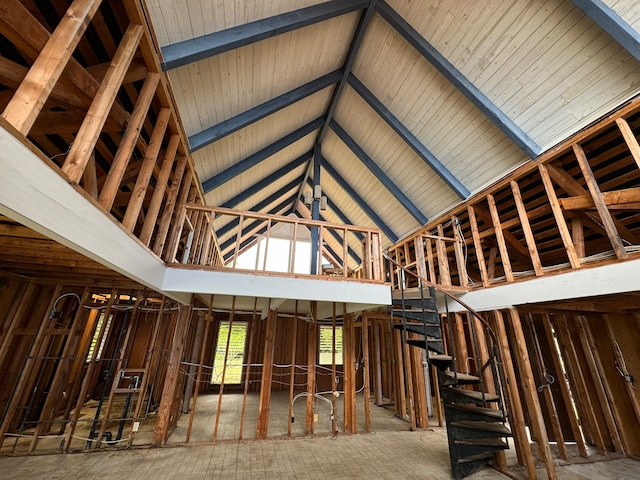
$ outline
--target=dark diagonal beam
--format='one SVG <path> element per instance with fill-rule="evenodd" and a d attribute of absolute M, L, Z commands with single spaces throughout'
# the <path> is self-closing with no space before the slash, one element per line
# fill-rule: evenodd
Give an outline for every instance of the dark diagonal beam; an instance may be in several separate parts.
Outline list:
<path fill-rule="evenodd" d="M 275 215 L 279 214 L 286 209 L 291 201 L 292 196 L 290 196 L 266 213 L 270 215 Z M 249 233 L 260 225 L 265 223 L 265 220 L 260 219 L 253 221 L 242 229 L 238 234 L 241 238 Z M 233 252 L 224 252 L 237 243 L 237 237 L 231 237 L 220 245 L 221 252 L 227 261 L 228 255 Z M 255 236 L 266 232 L 267 228 L 265 227 L 256 231 L 252 237 L 241 242 L 239 250 L 241 253 L 251 242 L 255 241 Z"/>
<path fill-rule="evenodd" d="M 249 169 L 283 149 L 317 129 L 324 123 L 324 116 L 316 119 L 261 150 L 240 161 L 214 176 L 207 179 L 202 182 L 203 191 L 207 193 L 213 190 L 228 181 L 243 173 Z"/>
<path fill-rule="evenodd" d="M 268 38 L 304 27 L 366 7 L 369 2 L 365 0 L 334 0 L 316 5 L 296 10 L 234 27 L 195 38 L 168 45 L 162 48 L 162 55 L 164 60 L 163 69 L 168 70 L 194 62 Z"/>
<path fill-rule="evenodd" d="M 290 105 L 334 84 L 340 80 L 342 74 L 342 70 L 336 70 L 264 103 L 209 128 L 190 136 L 189 141 L 191 151 L 193 152 L 210 144 Z"/>
<path fill-rule="evenodd" d="M 509 138 L 523 151 L 531 158 L 537 157 L 541 153 L 541 148 L 521 129 L 459 71 L 394 10 L 383 0 L 378 0 L 377 10 L 388 23 L 393 27 L 426 59 L 450 82 Z"/>
<path fill-rule="evenodd" d="M 640 34 L 601 0 L 572 0 L 572 2 L 615 40 L 630 54 L 637 60 L 640 61 Z"/>
<path fill-rule="evenodd" d="M 386 174 L 347 133 L 334 119 L 331 123 L 331 128 L 338 136 L 352 151 L 371 172 L 400 203 L 418 222 L 421 226 L 427 223 L 428 219 L 419 209 Z"/>
<path fill-rule="evenodd" d="M 259 212 L 275 201 L 276 201 L 288 193 L 298 185 L 302 178 L 301 176 L 292 181 L 253 206 L 250 210 L 255 212 Z M 221 237 L 237 226 L 239 222 L 239 218 L 235 218 L 216 230 L 216 236 Z"/>
<path fill-rule="evenodd" d="M 375 95 L 362 84 L 354 75 L 349 75 L 349 84 L 369 105 L 377 114 L 383 118 L 386 122 L 417 154 L 461 199 L 466 199 L 470 194 L 469 190 L 447 169 L 427 147 L 382 104 Z"/>
<path fill-rule="evenodd" d="M 377 214 L 358 194 L 331 165 L 324 157 L 322 166 L 351 198 L 365 213 L 376 225 L 393 243 L 397 242 L 398 238 L 395 234 Z"/>
<path fill-rule="evenodd" d="M 240 193 L 221 205 L 223 208 L 234 208 L 239 204 L 283 177 L 289 173 L 302 165 L 311 158 L 312 152 L 310 151 L 295 159 L 250 187 Z"/>

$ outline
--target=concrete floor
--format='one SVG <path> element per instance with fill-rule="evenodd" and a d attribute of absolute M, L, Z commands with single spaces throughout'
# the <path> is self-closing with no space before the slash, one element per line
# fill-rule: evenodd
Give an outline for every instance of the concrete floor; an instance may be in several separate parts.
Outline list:
<path fill-rule="evenodd" d="M 32 480 L 45 479 L 98 479 L 111 478 L 144 479 L 279 479 L 450 479 L 450 469 L 445 428 L 438 428 L 410 433 L 407 423 L 395 417 L 391 410 L 372 406 L 372 422 L 375 433 L 291 439 L 285 439 L 288 414 L 288 400 L 280 402 L 277 394 L 270 415 L 270 440 L 262 441 L 245 440 L 237 441 L 237 423 L 231 420 L 238 409 L 239 399 L 231 396 L 223 398 L 222 413 L 218 432 L 221 443 L 214 445 L 178 446 L 183 441 L 188 416 L 183 415 L 168 441 L 169 447 L 122 450 L 106 447 L 98 451 L 69 454 L 11 457 L 0 457 L 0 479 Z M 563 480 L 619 480 L 640 478 L 640 462 L 620 458 L 609 461 L 558 466 L 558 479 Z M 192 441 L 210 441 L 214 425 L 210 412 L 217 404 L 217 396 L 202 396 L 198 401 Z M 468 478 L 472 480 L 507 480 L 505 476 L 487 467 Z M 514 466 L 514 478 L 526 478 L 526 471 L 516 465 L 513 448 L 507 455 L 508 463 Z M 319 409 L 318 434 L 330 431 L 328 416 Z M 255 435 L 255 425 L 249 420 L 242 438 L 249 439 Z M 153 422 L 149 419 L 149 425 L 144 426 L 136 440 L 142 442 L 149 433 Z M 304 420 L 304 410 L 302 397 L 295 405 L 297 415 Z M 364 431 L 362 409 L 359 404 L 359 427 Z M 547 478 L 544 469 L 540 468 L 538 472 L 540 480 Z M 584 461 L 574 454 L 570 462 Z M 296 428 L 303 426 L 303 422 L 295 421 Z"/>

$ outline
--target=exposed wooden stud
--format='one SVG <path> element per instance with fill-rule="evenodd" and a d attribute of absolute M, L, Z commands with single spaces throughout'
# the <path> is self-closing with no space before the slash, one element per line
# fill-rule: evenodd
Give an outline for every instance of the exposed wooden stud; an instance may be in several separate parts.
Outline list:
<path fill-rule="evenodd" d="M 254 302 L 252 317 L 247 329 L 248 330 L 249 342 L 246 352 L 247 364 L 246 363 L 245 373 L 243 397 L 242 409 L 241 413 L 238 439 L 242 441 L 245 420 L 247 401 L 247 397 L 251 381 L 250 379 L 251 371 L 251 359 L 253 354 L 255 339 L 258 328 L 258 320 L 257 309 L 258 299 L 256 298 Z"/>
<path fill-rule="evenodd" d="M 171 411 L 173 406 L 176 387 L 178 383 L 180 372 L 182 356 L 185 345 L 186 335 L 189 327 L 191 314 L 191 305 L 181 307 L 173 332 L 166 376 L 164 382 L 158 414 L 151 442 L 152 445 L 157 446 L 164 444 L 167 438 L 168 430 L 171 420 Z"/>
<path fill-rule="evenodd" d="M 607 386 L 605 381 L 602 376 L 603 372 L 599 357 L 595 353 L 595 346 L 587 324 L 582 316 L 576 317 L 578 333 L 594 384 L 596 391 L 613 444 L 616 451 L 624 454 L 626 449 L 621 436 L 620 437 L 619 429 L 611 403 L 610 396 L 607 391 Z"/>
<path fill-rule="evenodd" d="M 188 424 L 185 439 L 185 443 L 189 444 L 197 406 L 197 401 L 202 377 L 202 373 L 207 349 L 209 334 L 209 330 L 210 326 L 213 321 L 213 307 L 214 295 L 210 295 L 208 307 L 208 310 L 204 318 L 205 324 L 204 331 L 200 348 L 200 353 L 196 376 Z"/>
<path fill-rule="evenodd" d="M 343 303 L 343 353 L 344 385 L 344 432 L 348 434 L 357 433 L 356 408 L 356 388 L 355 379 L 356 369 L 355 364 L 356 360 L 355 351 L 355 346 L 354 317 L 352 313 L 346 313 L 346 305 Z"/>
<path fill-rule="evenodd" d="M 506 389 L 509 399 L 510 414 L 509 423 L 512 428 L 517 445 L 517 449 L 521 455 L 526 467 L 529 479 L 536 479 L 537 477 L 535 464 L 529 444 L 523 409 L 518 388 L 518 381 L 513 364 L 513 360 L 509 346 L 504 317 L 501 311 L 497 310 L 494 312 L 496 331 L 496 336 L 498 341 L 503 368 L 504 368 Z"/>
<path fill-rule="evenodd" d="M 509 310 L 515 343 L 516 359 L 518 363 L 521 377 L 523 392 L 529 413 L 530 425 L 534 434 L 540 458 L 544 463 L 549 480 L 555 480 L 557 477 L 555 466 L 549 444 L 547 433 L 544 423 L 542 413 L 537 394 L 537 390 L 531 369 L 531 365 L 520 318 L 518 311 L 514 308 L 510 308 Z"/>
<path fill-rule="evenodd" d="M 181 156 L 178 160 L 175 170 L 172 176 L 171 182 L 161 217 L 153 246 L 153 252 L 161 258 L 166 239 L 171 223 L 178 195 L 187 163 L 187 156 Z M 189 184 L 191 181 L 191 175 L 189 170 Z"/>
<path fill-rule="evenodd" d="M 370 394 L 370 379 L 369 370 L 370 366 L 369 357 L 369 324 L 366 312 L 363 312 L 362 321 L 362 328 L 363 367 L 364 397 L 365 429 L 368 434 L 371 430 Z M 335 354 L 335 346 L 334 348 L 334 356 Z"/>
<path fill-rule="evenodd" d="M 588 431 L 592 437 L 592 440 L 598 450 L 599 454 L 604 455 L 606 452 L 604 433 L 599 423 L 589 390 L 584 378 L 584 374 L 573 342 L 574 338 L 570 331 L 565 317 L 560 317 L 557 322 L 558 330 L 560 335 L 561 345 L 564 349 L 565 359 L 567 365 L 570 371 L 569 379 L 574 383 L 577 395 L 573 396 L 577 405 L 582 412 L 583 428 L 588 427 Z M 574 339 L 579 342 L 578 338 Z"/>
<path fill-rule="evenodd" d="M 376 322 L 372 322 L 373 334 L 374 369 L 374 386 L 375 406 L 382 406 L 383 400 L 382 358 L 383 345 L 381 342 L 380 325 Z"/>
<path fill-rule="evenodd" d="M 442 238 L 438 238 L 436 241 L 437 258 L 438 262 L 438 268 L 440 276 L 440 283 L 445 286 L 452 286 L 449 265 L 445 244 Z M 442 224 L 438 224 L 437 229 L 439 237 L 440 237 L 444 237 L 443 228 Z"/>
<path fill-rule="evenodd" d="M 160 77 L 159 73 L 149 72 L 143 85 L 128 123 L 125 131 L 122 137 L 117 151 L 112 162 L 106 179 L 99 196 L 99 201 L 105 209 L 111 210 L 113 204 L 137 142 L 149 109 L 159 83 Z"/>
<path fill-rule="evenodd" d="M 533 232 L 531 227 L 526 209 L 520 190 L 518 183 L 515 180 L 510 182 L 512 192 L 525 238 L 533 266 L 536 276 L 542 276 L 544 273 L 538 252 Z"/>
<path fill-rule="evenodd" d="M 407 419 L 407 410 L 406 397 L 405 380 L 404 367 L 402 359 L 403 353 L 401 333 L 398 329 L 391 328 L 391 333 L 393 340 L 393 353 L 392 357 L 396 367 L 394 371 L 396 383 L 395 381 L 395 400 L 396 412 L 399 417 L 404 420 Z"/>
<path fill-rule="evenodd" d="M 310 308 L 311 321 L 307 322 L 307 388 L 306 392 L 307 396 L 305 423 L 305 433 L 308 435 L 314 433 L 314 428 L 315 418 L 314 409 L 316 386 L 316 368 L 318 341 L 317 310 L 317 302 L 311 301 Z M 346 370 L 345 372 L 345 384 L 346 382 Z M 346 384 L 345 386 L 345 395 L 346 393 Z"/>
<path fill-rule="evenodd" d="M 263 362 L 258 413 L 258 419 L 256 431 L 256 439 L 262 439 L 267 438 L 272 383 L 273 371 L 274 353 L 277 313 L 275 310 L 269 309 L 265 325 L 265 332 Z"/>
<path fill-rule="evenodd" d="M 624 118 L 620 117 L 615 119 L 615 121 L 636 163 L 639 169 L 640 167 L 640 145 L 637 139 L 628 122 Z"/>
<path fill-rule="evenodd" d="M 92 18 L 101 4 L 101 0 L 74 0 L 40 53 L 4 111 L 3 116 L 20 132 L 27 135 L 39 114 L 76 48 Z"/>
<path fill-rule="evenodd" d="M 290 437 L 292 433 L 293 403 L 294 398 L 296 361 L 297 339 L 297 333 L 299 320 L 298 317 L 298 310 L 299 304 L 297 299 L 295 302 L 295 308 L 293 320 L 291 353 L 290 362 L 291 365 L 289 374 L 290 378 L 289 393 L 289 408 L 287 424 L 288 424 L 287 431 L 287 435 Z"/>
<path fill-rule="evenodd" d="M 559 231 L 568 257 L 572 268 L 580 268 L 581 264 L 571 237 L 563 214 L 560 206 L 546 165 L 541 163 L 538 167 L 547 195 Z"/>
<path fill-rule="evenodd" d="M 583 149 L 580 144 L 573 144 L 573 150 L 578 162 L 599 215 L 610 241 L 617 258 L 622 259 L 627 258 L 628 256 L 613 220 L 612 216 L 607 207 L 601 192 Z"/>
<path fill-rule="evenodd" d="M 87 167 L 83 174 L 83 182 L 85 191 L 95 199 L 98 199 L 98 186 L 96 166 L 95 158 L 95 154 L 93 152 L 88 160 Z"/>
<path fill-rule="evenodd" d="M 130 25 L 125 33 L 111 64 L 110 68 L 102 81 L 89 110 L 63 165 L 62 170 L 72 181 L 78 183 L 82 175 L 111 109 L 130 63 L 136 50 L 138 44 L 143 34 L 143 27 L 139 25 Z"/>
<path fill-rule="evenodd" d="M 588 454 L 580 428 L 578 421 L 574 412 L 572 398 L 566 378 L 564 373 L 564 369 L 556 347 L 556 343 L 551 323 L 548 314 L 542 315 L 542 322 L 546 333 L 547 341 L 551 348 L 551 355 L 554 366 L 559 378 L 557 379 L 562 398 L 569 413 L 568 417 L 579 454 L 584 458 L 588 458 Z"/>
<path fill-rule="evenodd" d="M 192 189 L 192 173 L 188 168 L 182 180 L 179 197 L 175 204 L 172 212 L 168 213 L 166 226 L 167 230 L 171 225 L 171 232 L 169 236 L 169 242 L 164 250 L 163 258 L 165 262 L 174 262 L 174 258 L 178 245 L 180 232 L 182 231 L 186 212 L 184 206 Z M 161 238 L 161 233 L 159 230 L 154 247 L 154 251 L 159 257 L 162 253 L 162 247 L 166 239 L 166 234 L 164 230 Z M 161 223 L 161 230 L 163 230 L 163 222 L 165 219 L 164 213 Z M 174 212 L 175 214 L 173 221 L 171 219 Z"/>
<path fill-rule="evenodd" d="M 160 112 L 151 137 L 147 151 L 145 155 L 134 187 L 132 191 L 128 205 L 122 223 L 127 230 L 133 232 L 139 217 L 153 171 L 157 163 L 157 159 L 169 121 L 171 120 L 171 110 L 168 108 L 163 108 Z M 172 138 L 173 142 L 169 147 L 177 149 L 179 139 Z"/>
<path fill-rule="evenodd" d="M 225 381 L 231 337 L 235 313 L 236 301 L 237 297 L 233 296 L 231 308 L 229 315 L 229 328 L 225 345 L 225 352 L 222 369 L 222 374 L 219 385 L 217 406 L 212 441 L 216 442 L 221 411 L 222 409 L 222 404 Z M 218 338 L 219 340 L 219 333 Z"/>
<path fill-rule="evenodd" d="M 455 242 L 453 243 L 456 261 L 456 265 L 459 279 L 460 286 L 466 287 L 469 285 L 468 280 L 467 269 L 465 261 L 465 256 L 463 252 L 462 246 L 465 242 L 465 240 L 461 235 L 459 231 L 459 219 L 453 215 L 451 218 L 451 222 L 453 229 Z"/>
<path fill-rule="evenodd" d="M 460 313 L 451 313 L 454 317 L 454 323 L 453 321 L 454 331 L 450 333 L 453 335 L 455 350 L 455 354 L 456 370 L 465 373 L 470 373 L 469 363 L 468 362 L 469 356 L 467 346 L 464 321 L 464 316 Z"/>
<path fill-rule="evenodd" d="M 503 231 L 501 225 L 498 210 L 493 195 L 487 195 L 487 200 L 498 246 L 505 276 L 508 282 L 513 282 L 514 278 Z"/>

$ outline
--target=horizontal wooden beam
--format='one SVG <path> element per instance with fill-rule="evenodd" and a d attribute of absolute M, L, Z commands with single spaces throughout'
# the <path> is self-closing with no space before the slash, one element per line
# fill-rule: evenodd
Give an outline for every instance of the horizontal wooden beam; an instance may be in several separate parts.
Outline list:
<path fill-rule="evenodd" d="M 640 210 L 640 187 L 625 189 L 613 191 L 602 192 L 602 196 L 608 208 L 613 209 L 636 209 Z M 593 198 L 589 195 L 582 195 L 571 197 L 558 199 L 564 210 L 575 210 L 594 209 L 595 205 Z"/>

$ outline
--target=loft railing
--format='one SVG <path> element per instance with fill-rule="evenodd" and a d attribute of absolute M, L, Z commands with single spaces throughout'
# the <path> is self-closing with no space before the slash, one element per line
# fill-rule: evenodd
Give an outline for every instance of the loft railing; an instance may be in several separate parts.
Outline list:
<path fill-rule="evenodd" d="M 271 215 L 254 212 L 191 204 L 185 204 L 176 219 L 177 228 L 170 245 L 171 256 L 167 259 L 167 263 L 212 268 L 227 268 L 258 272 L 303 275 L 308 274 L 332 278 L 351 279 L 370 282 L 384 282 L 381 232 L 376 229 L 305 219 L 291 216 Z M 312 252 L 318 252 L 316 273 L 310 270 Z M 247 265 L 247 258 L 240 258 L 246 252 L 252 264 Z M 317 249 L 313 248 L 312 242 L 316 242 Z M 328 263 L 323 263 L 322 258 L 328 259 Z"/>

